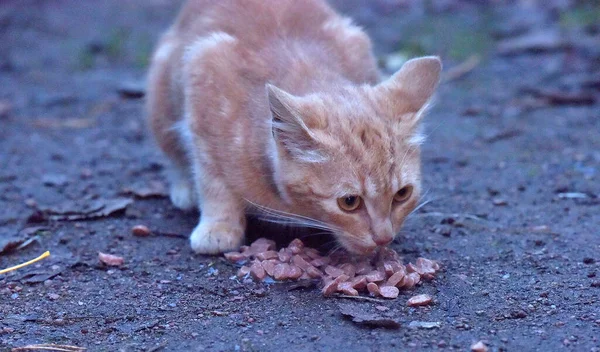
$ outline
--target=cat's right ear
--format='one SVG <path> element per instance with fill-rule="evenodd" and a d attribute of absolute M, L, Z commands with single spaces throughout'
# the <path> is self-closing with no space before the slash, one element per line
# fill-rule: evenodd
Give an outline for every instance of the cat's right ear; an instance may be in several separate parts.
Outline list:
<path fill-rule="evenodd" d="M 296 102 L 296 97 L 273 85 L 267 83 L 266 87 L 269 105 L 272 115 L 273 123 L 275 124 L 282 125 L 280 127 L 288 128 L 299 127 L 307 129 L 301 118 L 298 104 Z"/>
<path fill-rule="evenodd" d="M 272 131 L 273 137 L 278 145 L 282 147 L 289 153 L 298 159 L 315 162 L 322 158 L 321 154 L 317 151 L 315 138 L 313 133 L 307 125 L 302 116 L 299 98 L 267 83 L 266 87 L 269 105 L 272 117 Z"/>

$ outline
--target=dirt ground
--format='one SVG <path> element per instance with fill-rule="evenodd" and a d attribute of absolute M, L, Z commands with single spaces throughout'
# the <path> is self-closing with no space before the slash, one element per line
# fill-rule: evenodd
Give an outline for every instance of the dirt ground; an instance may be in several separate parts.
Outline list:
<path fill-rule="evenodd" d="M 0 352 L 36 343 L 75 345 L 94 351 L 314 351 L 469 350 L 472 344 L 481 340 L 493 351 L 600 351 L 600 6 L 592 2 L 550 1 L 517 1 L 485 7 L 466 1 L 415 2 L 386 0 L 335 2 L 341 11 L 353 16 L 372 36 L 383 68 L 392 71 L 403 58 L 424 54 L 441 54 L 447 73 L 435 105 L 427 119 L 428 138 L 423 155 L 427 203 L 408 222 L 392 246 L 408 260 L 421 256 L 441 261 L 444 273 L 395 299 L 376 302 L 323 297 L 316 288 L 290 290 L 290 284 L 256 284 L 231 279 L 237 269 L 222 258 L 194 255 L 185 240 L 199 216 L 174 210 L 164 192 L 164 163 L 144 125 L 143 82 L 149 55 L 160 32 L 171 22 L 181 2 L 164 0 L 48 1 L 17 0 L 0 2 L 0 269 L 23 262 L 49 250 L 52 256 L 32 266 L 0 276 Z M 353 322 L 340 314 L 340 304 L 401 321 L 400 329 L 373 328 Z M 434 295 L 434 305 L 418 308 L 407 307 L 406 300 L 417 292 Z M 115 269 L 98 262 L 98 251 L 124 256 L 125 264 Z M 131 236 L 132 225 L 147 224 L 155 234 L 146 238 Z M 440 323 L 430 329 L 414 327 L 419 322 Z M 279 229 L 261 235 L 280 237 Z"/>

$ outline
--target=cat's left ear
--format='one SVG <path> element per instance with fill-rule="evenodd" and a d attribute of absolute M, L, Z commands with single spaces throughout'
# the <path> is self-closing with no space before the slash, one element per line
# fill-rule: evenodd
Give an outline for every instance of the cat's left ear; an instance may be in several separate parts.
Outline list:
<path fill-rule="evenodd" d="M 442 66 L 440 58 L 436 56 L 429 56 L 412 59 L 406 62 L 401 69 L 388 79 L 376 86 L 378 93 L 382 96 L 391 101 L 396 108 L 396 113 L 419 112 L 424 108 L 434 93 L 439 83 Z"/>
<path fill-rule="evenodd" d="M 286 92 L 268 83 L 266 87 L 267 91 L 268 100 L 272 116 L 272 131 L 275 141 L 291 155 L 297 159 L 309 162 L 319 162 L 324 160 L 324 157 L 319 150 L 314 133 L 311 129 L 315 124 L 314 118 L 310 116 L 304 116 L 301 114 L 302 108 L 300 98 Z"/>

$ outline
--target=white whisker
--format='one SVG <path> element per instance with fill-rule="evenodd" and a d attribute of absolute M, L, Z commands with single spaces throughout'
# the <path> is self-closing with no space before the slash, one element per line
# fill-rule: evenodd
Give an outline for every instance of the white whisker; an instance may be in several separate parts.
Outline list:
<path fill-rule="evenodd" d="M 334 248 L 329 251 L 328 255 L 331 256 L 333 255 L 338 251 L 344 250 L 343 246 L 336 241 L 336 246 L 334 246 Z"/>
<path fill-rule="evenodd" d="M 424 200 L 411 211 L 407 216 L 408 217 L 415 213 L 420 209 L 426 205 L 434 201 L 432 200 L 434 199 L 427 199 L 429 200 Z M 429 188 L 423 195 L 421 198 L 424 199 L 427 195 L 429 192 Z"/>
<path fill-rule="evenodd" d="M 246 201 L 259 211 L 256 215 L 258 215 L 260 219 L 265 221 L 280 224 L 286 226 L 299 226 L 319 229 L 331 232 L 338 231 L 340 230 L 335 226 L 316 219 L 300 215 L 277 210 L 261 205 L 255 203 L 246 199 Z"/>

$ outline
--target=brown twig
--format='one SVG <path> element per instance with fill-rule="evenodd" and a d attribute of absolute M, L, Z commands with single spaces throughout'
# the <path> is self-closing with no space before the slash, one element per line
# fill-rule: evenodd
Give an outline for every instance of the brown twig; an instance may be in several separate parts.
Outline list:
<path fill-rule="evenodd" d="M 335 294 L 330 296 L 330 297 L 337 298 L 346 298 L 350 299 L 361 300 L 379 303 L 385 303 L 386 301 L 384 300 L 370 297 L 362 296 L 353 296 L 342 294 Z"/>
<path fill-rule="evenodd" d="M 427 212 L 425 213 L 421 213 L 415 214 L 412 216 L 421 217 L 438 217 L 459 218 L 463 218 L 475 221 L 491 223 L 493 223 L 494 222 L 480 217 L 476 215 L 465 213 L 451 213 L 431 212 Z"/>
<path fill-rule="evenodd" d="M 186 239 L 189 237 L 187 236 L 182 234 L 170 232 L 158 231 L 152 231 L 152 234 L 156 235 L 154 236 L 166 237 L 177 238 Z"/>
<path fill-rule="evenodd" d="M 470 57 L 461 63 L 449 69 L 443 75 L 442 81 L 447 82 L 452 81 L 458 79 L 472 71 L 476 67 L 478 66 L 481 61 L 480 55 L 475 54 L 470 56 Z"/>
<path fill-rule="evenodd" d="M 161 350 L 167 346 L 167 343 L 165 342 L 161 344 L 152 348 L 148 349 L 147 352 L 156 352 L 160 350 Z"/>

